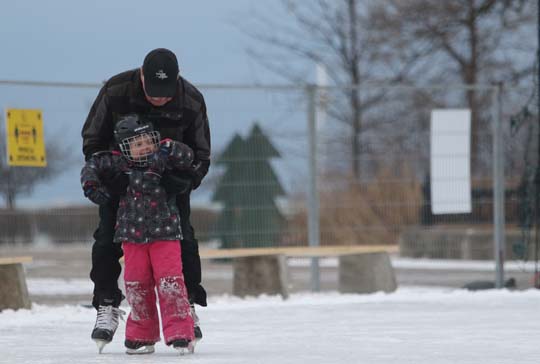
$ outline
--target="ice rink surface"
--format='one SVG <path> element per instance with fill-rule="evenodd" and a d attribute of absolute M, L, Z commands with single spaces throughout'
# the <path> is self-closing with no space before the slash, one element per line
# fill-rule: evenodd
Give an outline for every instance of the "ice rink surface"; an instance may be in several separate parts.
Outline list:
<path fill-rule="evenodd" d="M 78 305 L 57 306 L 35 305 L 31 310 L 7 311 L 0 312 L 0 345 L 3 349 L 0 363 L 68 364 L 89 363 L 175 363 L 250 364 L 323 363 L 330 364 L 383 363 L 395 364 L 490 363 L 540 363 L 540 290 L 471 292 L 448 288 L 403 287 L 393 294 L 345 295 L 329 292 L 318 294 L 294 294 L 286 301 L 278 297 L 263 297 L 243 299 L 227 296 L 212 296 L 208 308 L 198 308 L 204 337 L 197 347 L 195 354 L 181 357 L 162 343 L 158 343 L 154 354 L 136 357 L 125 355 L 123 346 L 124 326 L 122 322 L 113 341 L 100 356 L 89 336 L 95 320 L 95 311 Z"/>

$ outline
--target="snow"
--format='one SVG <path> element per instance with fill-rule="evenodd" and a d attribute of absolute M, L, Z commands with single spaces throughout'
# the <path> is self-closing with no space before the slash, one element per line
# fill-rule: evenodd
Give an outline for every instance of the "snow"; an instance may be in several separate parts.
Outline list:
<path fill-rule="evenodd" d="M 83 279 L 81 278 L 73 279 L 43 278 L 27 278 L 26 281 L 29 293 L 35 295 L 48 295 L 89 294 L 93 292 L 93 282 L 89 279 Z"/>
<path fill-rule="evenodd" d="M 469 260 L 447 259 L 410 258 L 397 257 L 391 257 L 391 264 L 396 269 L 419 269 L 442 270 L 454 270 L 459 271 L 466 270 L 471 271 L 494 272 L 496 267 L 494 261 L 486 260 Z M 505 272 L 533 272 L 535 269 L 535 262 L 511 261 L 505 261 L 504 266 Z M 288 265 L 292 267 L 309 267 L 311 263 L 311 259 L 307 258 L 288 258 Z M 338 258 L 320 258 L 319 263 L 320 267 L 338 267 L 339 263 Z"/>
<path fill-rule="evenodd" d="M 156 345 L 156 353 L 141 357 L 126 356 L 123 346 L 124 322 L 120 326 L 114 341 L 104 349 L 104 354 L 98 356 L 96 347 L 89 337 L 95 318 L 95 311 L 79 306 L 50 306 L 34 305 L 31 310 L 6 310 L 0 313 L 0 344 L 4 352 L 0 359 L 0 363 L 72 364 L 77 363 L 174 363 L 251 364 L 322 363 L 326 364 L 387 363 L 433 363 L 540 363 L 539 326 L 540 290 L 517 291 L 495 290 L 476 292 L 439 288 L 405 287 L 392 294 L 348 295 L 334 293 L 306 294 L 293 294 L 287 301 L 273 295 L 244 299 L 228 296 L 211 296 L 208 308 L 198 308 L 204 337 L 197 347 L 195 355 L 180 357 L 170 348 L 161 343 Z"/>
<path fill-rule="evenodd" d="M 451 260 L 429 259 L 420 259 L 391 257 L 392 265 L 395 269 L 410 269 L 463 271 L 492 272 L 495 270 L 495 263 L 491 261 Z M 91 294 L 93 287 L 92 282 L 86 278 L 71 278 L 67 279 L 57 278 L 37 278 L 27 278 L 27 284 L 29 292 L 34 295 L 50 296 L 55 295 L 82 294 Z M 504 268 L 506 273 L 523 272 L 534 272 L 534 262 L 506 261 Z M 223 279 L 228 278 L 232 279 L 232 271 L 217 271 L 209 270 L 204 272 L 205 279 Z M 288 266 L 293 267 L 309 267 L 311 263 L 311 259 L 301 258 L 288 258 Z M 338 267 L 338 258 L 326 258 L 318 260 L 321 268 L 329 267 L 334 268 Z M 43 265 L 47 265 L 43 261 L 35 262 L 30 263 L 34 268 Z"/>

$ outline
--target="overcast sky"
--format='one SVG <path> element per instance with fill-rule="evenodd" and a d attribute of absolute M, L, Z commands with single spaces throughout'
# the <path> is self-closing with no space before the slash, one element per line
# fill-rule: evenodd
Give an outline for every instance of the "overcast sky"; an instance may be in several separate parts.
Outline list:
<path fill-rule="evenodd" d="M 252 0 L 203 0 L 191 1 L 171 0 L 167 1 L 153 0 L 98 0 L 90 1 L 68 0 L 17 0 L 3 2 L 0 17 L 0 42 L 2 46 L 2 66 L 0 70 L 0 78 L 95 82 L 126 69 L 139 66 L 148 50 L 158 47 L 171 48 L 178 56 L 182 73 L 200 83 L 227 83 L 252 82 L 257 72 L 253 63 L 245 53 L 246 37 L 233 26 L 262 6 L 267 9 L 279 9 L 277 0 L 267 0 L 261 5 Z"/>
<path fill-rule="evenodd" d="M 236 27 L 255 13 L 263 13 L 269 17 L 283 18 L 279 0 L 214 0 L 180 1 L 102 0 L 88 1 L 66 0 L 14 0 L 3 2 L 0 14 L 0 42 L 2 49 L 0 80 L 30 80 L 98 83 L 119 72 L 140 66 L 147 52 L 158 47 L 167 47 L 178 55 L 181 73 L 194 84 L 284 83 L 282 79 L 267 72 L 247 55 L 246 48 L 254 43 Z M 19 200 L 18 205 L 23 207 L 87 203 L 81 193 L 78 176 L 82 162 L 80 130 L 90 106 L 99 89 L 64 89 L 8 86 L 0 85 L 0 108 L 39 108 L 43 110 L 46 143 L 63 142 L 70 145 L 78 161 L 59 177 L 38 187 L 31 196 Z M 285 122 L 290 129 L 291 121 L 290 102 L 284 103 L 278 100 L 286 95 L 270 95 L 264 92 L 203 90 L 208 106 L 214 153 L 224 146 L 234 133 L 247 134 L 254 120 L 259 120 L 267 130 Z M 298 166 L 288 157 L 288 170 L 297 172 Z M 305 119 L 300 108 L 298 125 L 303 128 Z M 205 196 L 199 193 L 196 199 Z"/>

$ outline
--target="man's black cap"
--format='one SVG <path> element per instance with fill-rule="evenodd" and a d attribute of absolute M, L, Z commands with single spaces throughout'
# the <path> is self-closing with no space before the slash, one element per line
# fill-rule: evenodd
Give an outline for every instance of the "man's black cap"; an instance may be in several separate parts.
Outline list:
<path fill-rule="evenodd" d="M 179 70 L 177 58 L 173 52 L 164 48 L 157 48 L 148 53 L 144 60 L 142 69 L 144 77 L 145 89 L 148 96 L 155 97 L 173 97 L 176 92 Z"/>

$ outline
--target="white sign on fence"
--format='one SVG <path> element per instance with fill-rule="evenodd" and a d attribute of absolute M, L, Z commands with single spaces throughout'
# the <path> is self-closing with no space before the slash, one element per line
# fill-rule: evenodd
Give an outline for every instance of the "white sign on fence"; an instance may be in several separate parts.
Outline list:
<path fill-rule="evenodd" d="M 470 155 L 471 131 L 471 113 L 469 109 L 442 109 L 432 110 L 431 117 L 431 208 L 433 214 L 470 213 L 472 209 L 471 200 Z"/>

